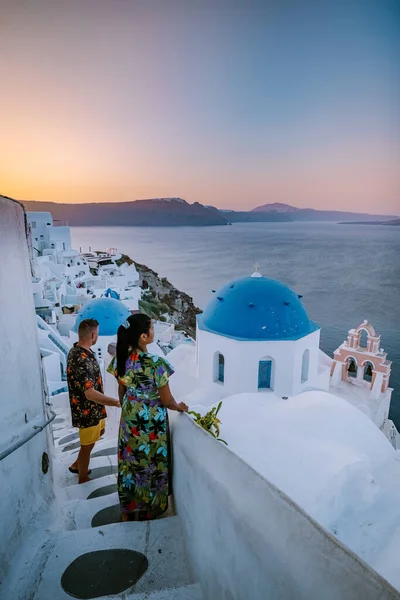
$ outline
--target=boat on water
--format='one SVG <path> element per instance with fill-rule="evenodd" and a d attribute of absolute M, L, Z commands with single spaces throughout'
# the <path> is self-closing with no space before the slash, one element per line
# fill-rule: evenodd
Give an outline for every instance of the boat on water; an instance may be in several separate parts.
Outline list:
<path fill-rule="evenodd" d="M 98 320 L 101 334 L 94 350 L 104 375 L 106 395 L 116 396 L 116 382 L 105 372 L 113 353 L 117 329 L 132 311 L 138 311 L 143 292 L 135 266 L 122 261 L 116 248 L 101 252 L 72 250 L 68 226 L 54 226 L 50 213 L 26 213 L 17 201 L 0 196 L 0 238 L 2 247 L 0 312 L 1 326 L 0 357 L 2 433 L 0 443 L 0 582 L 0 599 L 43 600 L 78 598 L 123 598 L 127 600 L 257 600 L 400 599 L 399 551 L 400 547 L 400 469 L 397 428 L 389 418 L 391 364 L 372 325 L 367 320 L 353 328 L 331 358 L 319 349 L 320 328 L 309 318 L 298 295 L 284 284 L 262 276 L 259 270 L 221 286 L 197 320 L 196 340 L 176 330 L 172 322 L 157 320 L 154 353 L 167 355 L 176 372 L 170 382 L 175 398 L 202 415 L 222 401 L 220 442 L 200 427 L 190 415 L 171 414 L 174 467 L 174 496 L 164 517 L 149 522 L 121 523 L 116 484 L 119 409 L 109 409 L 106 432 L 95 448 L 91 458 L 92 480 L 78 486 L 76 475 L 67 471 L 78 450 L 78 434 L 71 426 L 66 377 L 66 357 L 77 336 L 77 322 L 89 316 Z"/>

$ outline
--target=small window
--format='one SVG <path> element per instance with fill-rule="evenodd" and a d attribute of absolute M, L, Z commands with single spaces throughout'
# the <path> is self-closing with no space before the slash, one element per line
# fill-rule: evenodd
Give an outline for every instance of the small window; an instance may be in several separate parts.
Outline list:
<path fill-rule="evenodd" d="M 271 387 L 272 362 L 272 360 L 262 360 L 259 362 L 258 379 L 258 389 L 270 389 Z"/>
<path fill-rule="evenodd" d="M 217 352 L 214 355 L 214 376 L 213 378 L 215 382 L 224 383 L 224 379 L 225 361 L 224 357 L 221 353 Z"/>
<path fill-rule="evenodd" d="M 224 382 L 224 368 L 225 364 L 224 357 L 222 354 L 219 354 L 218 363 L 218 381 L 222 383 Z"/>
<path fill-rule="evenodd" d="M 302 362 L 301 383 L 304 383 L 308 381 L 309 369 L 309 351 L 310 350 L 306 349 L 303 354 Z"/>
<path fill-rule="evenodd" d="M 348 364 L 348 368 L 347 372 L 349 377 L 356 378 L 357 376 L 357 366 L 355 360 L 352 358 L 350 358 Z"/>
<path fill-rule="evenodd" d="M 32 221 L 31 226 L 32 228 L 36 228 L 36 221 Z"/>

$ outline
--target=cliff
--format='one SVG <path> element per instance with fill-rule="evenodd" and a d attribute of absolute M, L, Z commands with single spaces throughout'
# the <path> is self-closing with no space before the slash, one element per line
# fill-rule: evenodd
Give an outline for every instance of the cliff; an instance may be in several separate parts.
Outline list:
<path fill-rule="evenodd" d="M 169 282 L 167 278 L 160 278 L 158 274 L 147 266 L 136 262 L 126 255 L 122 255 L 120 259 L 116 261 L 117 265 L 125 263 L 130 264 L 134 264 L 140 277 L 139 282 L 140 287 L 145 291 L 142 299 L 139 303 L 140 310 L 153 318 L 161 320 L 166 320 L 173 323 L 177 329 L 186 331 L 191 337 L 195 338 L 196 328 L 196 315 L 202 311 L 193 303 L 193 299 L 187 294 L 177 289 Z M 167 314 L 167 318 L 163 317 Z"/>
<path fill-rule="evenodd" d="M 204 226 L 227 225 L 227 219 L 216 210 L 212 210 L 197 202 L 190 204 L 181 198 L 158 198 L 128 202 L 92 203 L 78 204 L 63 204 L 51 202 L 31 201 L 23 201 L 26 211 L 46 211 L 52 214 L 54 221 L 61 221 L 71 226 Z"/>

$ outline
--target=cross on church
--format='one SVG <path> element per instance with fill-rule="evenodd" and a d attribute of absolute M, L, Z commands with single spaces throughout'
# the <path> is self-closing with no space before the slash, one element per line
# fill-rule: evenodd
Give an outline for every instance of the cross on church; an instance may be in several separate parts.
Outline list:
<path fill-rule="evenodd" d="M 257 263 L 255 263 L 254 267 L 255 271 L 253 272 L 252 277 L 257 278 L 261 278 L 262 276 L 259 269 L 259 264 Z"/>

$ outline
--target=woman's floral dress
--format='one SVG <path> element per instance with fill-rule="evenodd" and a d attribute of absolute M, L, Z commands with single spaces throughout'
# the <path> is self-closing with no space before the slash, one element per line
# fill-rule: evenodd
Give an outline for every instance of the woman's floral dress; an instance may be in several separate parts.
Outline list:
<path fill-rule="evenodd" d="M 141 519 L 152 519 L 166 511 L 168 507 L 168 496 L 170 491 L 169 444 L 168 412 L 160 400 L 158 389 L 165 385 L 174 371 L 168 361 L 158 356 L 141 352 L 140 354 L 132 353 L 127 360 L 125 376 L 118 378 L 116 372 L 116 357 L 107 369 L 127 388 L 123 399 L 118 444 L 118 489 L 121 511 L 127 513 L 139 513 Z"/>

